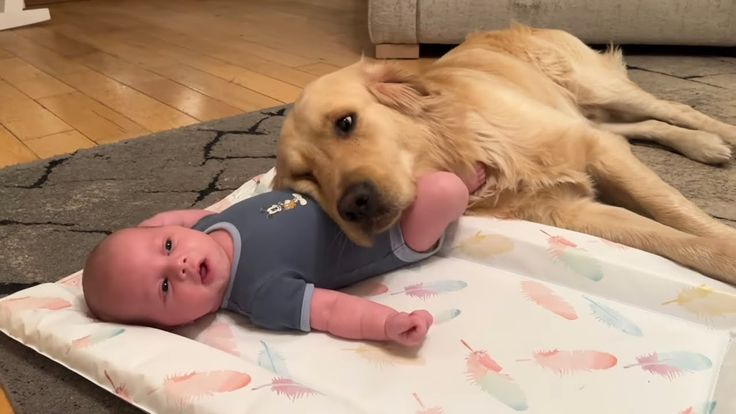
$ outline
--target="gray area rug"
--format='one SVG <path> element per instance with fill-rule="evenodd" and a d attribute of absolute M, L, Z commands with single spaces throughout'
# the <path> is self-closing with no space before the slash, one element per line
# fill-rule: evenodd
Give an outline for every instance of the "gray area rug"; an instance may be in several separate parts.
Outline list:
<path fill-rule="evenodd" d="M 203 208 L 224 197 L 251 177 L 275 166 L 275 145 L 285 110 L 285 106 L 209 123 L 191 126 L 35 163 L 0 170 L 0 296 L 42 282 L 52 282 L 82 268 L 87 251 L 113 230 L 132 225 L 160 211 L 181 208 Z M 9 395 L 19 413 L 136 413 L 141 411 L 50 360 L 0 333 L 0 377 L 7 386 Z"/>
<path fill-rule="evenodd" d="M 279 107 L 232 118 L 188 127 L 121 143 L 80 151 L 75 154 L 0 170 L 0 297 L 36 283 L 55 281 L 81 268 L 86 252 L 111 231 L 134 224 L 157 212 L 168 209 L 207 206 L 222 198 L 252 176 L 270 169 L 275 163 L 274 149 L 285 108 Z M 0 334 L 0 375 L 19 413 L 132 413 L 138 410 L 68 370 Z M 716 57 L 633 56 L 627 58 L 632 78 L 647 90 L 661 97 L 684 102 L 725 121 L 736 124 L 736 107 L 733 97 L 736 92 L 736 59 Z M 736 167 L 733 161 L 722 167 L 706 166 L 652 145 L 636 145 L 634 150 L 638 157 L 697 204 L 726 223 L 736 226 Z"/>

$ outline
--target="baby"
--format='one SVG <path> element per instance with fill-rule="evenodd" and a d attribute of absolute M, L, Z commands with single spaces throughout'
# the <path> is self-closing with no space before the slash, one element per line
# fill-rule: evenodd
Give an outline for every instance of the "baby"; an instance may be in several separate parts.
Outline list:
<path fill-rule="evenodd" d="M 446 227 L 466 211 L 469 195 L 485 182 L 485 171 L 479 166 L 473 176 L 464 180 L 451 172 L 432 172 L 418 180 L 415 200 L 394 227 L 378 236 L 371 247 L 362 247 L 351 242 L 315 201 L 299 194 L 283 191 L 266 192 L 239 202 L 219 213 L 202 210 L 178 210 L 159 213 L 134 227 L 115 231 L 90 252 L 83 270 L 84 297 L 90 310 L 100 320 L 154 326 L 166 329 L 189 323 L 207 314 L 226 309 L 245 315 L 257 326 L 277 330 L 325 331 L 342 338 L 397 342 L 410 347 L 422 343 L 434 318 L 426 311 L 399 312 L 389 307 L 335 290 L 423 259 L 435 253 L 441 246 Z"/>

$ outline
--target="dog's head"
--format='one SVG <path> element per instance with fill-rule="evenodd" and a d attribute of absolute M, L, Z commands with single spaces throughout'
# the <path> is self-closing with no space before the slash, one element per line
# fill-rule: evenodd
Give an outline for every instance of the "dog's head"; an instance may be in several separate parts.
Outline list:
<path fill-rule="evenodd" d="M 318 79 L 307 86 L 285 119 L 278 146 L 275 188 L 289 188 L 312 196 L 355 243 L 369 245 L 374 235 L 385 230 L 395 223 L 404 209 L 413 201 L 415 178 L 422 168 L 420 141 L 430 126 L 421 119 L 425 108 L 433 96 L 424 86 L 419 77 L 390 64 L 362 61 Z"/>

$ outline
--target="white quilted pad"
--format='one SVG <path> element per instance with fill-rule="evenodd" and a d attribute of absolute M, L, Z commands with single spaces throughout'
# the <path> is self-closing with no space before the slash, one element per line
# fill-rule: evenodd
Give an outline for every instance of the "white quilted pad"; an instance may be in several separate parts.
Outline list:
<path fill-rule="evenodd" d="M 730 414 L 736 412 L 736 290 L 653 255 L 590 236 L 528 222 L 464 217 L 452 228 L 441 254 L 422 263 L 362 283 L 346 290 L 402 310 L 427 309 L 436 317 L 425 344 L 413 354 L 393 346 L 338 339 L 322 333 L 271 332 L 255 328 L 242 317 L 222 311 L 172 333 L 151 328 L 102 323 L 88 317 L 80 288 L 80 271 L 57 282 L 35 286 L 0 300 L 0 329 L 8 335 L 149 412 L 246 413 L 565 413 Z M 248 182 L 210 209 L 219 210 L 235 201 L 269 189 L 274 170 Z"/>

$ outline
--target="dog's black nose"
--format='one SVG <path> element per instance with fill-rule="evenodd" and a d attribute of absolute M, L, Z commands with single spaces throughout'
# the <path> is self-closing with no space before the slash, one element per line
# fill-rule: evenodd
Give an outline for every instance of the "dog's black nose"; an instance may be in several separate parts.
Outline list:
<path fill-rule="evenodd" d="M 362 223 L 376 216 L 378 208 L 378 195 L 373 185 L 368 182 L 362 182 L 354 184 L 347 188 L 338 202 L 338 212 L 345 221 Z"/>

